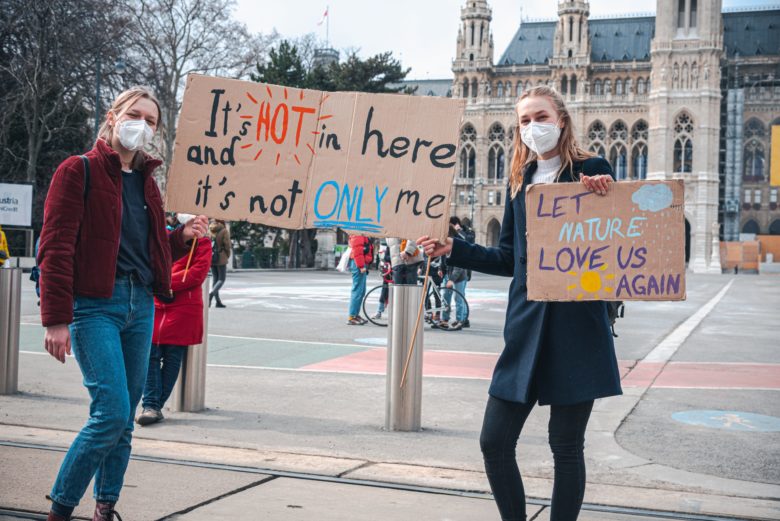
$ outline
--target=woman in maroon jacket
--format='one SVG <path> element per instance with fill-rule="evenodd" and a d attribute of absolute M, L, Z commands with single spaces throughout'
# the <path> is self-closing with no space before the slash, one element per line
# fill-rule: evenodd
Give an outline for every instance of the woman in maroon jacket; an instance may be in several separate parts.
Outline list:
<path fill-rule="evenodd" d="M 66 454 L 51 493 L 52 506 L 48 520 L 68 520 L 93 477 L 96 506 L 93 520 L 112 520 L 130 455 L 134 413 L 144 386 L 148 364 L 154 315 L 153 294 L 170 295 L 171 257 L 179 258 L 189 252 L 187 242 L 206 233 L 207 219 L 201 215 L 177 231 L 166 234 L 162 199 L 152 173 L 162 163 L 142 152 L 158 128 L 161 113 L 158 101 L 148 89 L 136 86 L 120 94 L 109 109 L 93 149 L 84 155 L 67 158 L 54 174 L 47 194 L 38 257 L 41 275 L 41 314 L 47 351 L 63 364 L 72 348 L 91 398 L 89 419 Z"/>
<path fill-rule="evenodd" d="M 174 296 L 172 301 L 155 299 L 154 327 L 148 372 L 142 400 L 143 411 L 135 420 L 142 426 L 153 424 L 163 419 L 162 408 L 169 397 L 176 382 L 182 362 L 188 346 L 202 343 L 204 331 L 202 286 L 208 275 L 212 256 L 211 241 L 205 237 L 198 240 L 198 244 L 194 252 L 189 270 L 185 273 L 188 257 L 183 257 L 173 264 L 171 279 L 171 286 Z"/>

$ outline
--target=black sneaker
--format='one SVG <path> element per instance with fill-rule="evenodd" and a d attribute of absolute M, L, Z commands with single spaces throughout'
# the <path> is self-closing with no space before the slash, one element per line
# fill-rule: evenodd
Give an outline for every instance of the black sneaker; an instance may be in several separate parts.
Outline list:
<path fill-rule="evenodd" d="M 144 426 L 150 425 L 158 422 L 162 420 L 163 418 L 162 412 L 160 410 L 151 408 L 144 408 L 142 412 L 136 419 L 136 421 L 139 425 Z"/>
<path fill-rule="evenodd" d="M 215 307 L 218 308 L 226 308 L 226 305 L 225 305 L 221 302 L 218 301 Z"/>
<path fill-rule="evenodd" d="M 462 322 L 457 321 L 450 324 L 450 325 L 448 329 L 451 331 L 455 331 L 462 330 L 464 326 Z"/>
<path fill-rule="evenodd" d="M 462 327 L 464 328 L 468 328 L 470 327 L 470 323 L 468 319 L 462 321 Z"/>

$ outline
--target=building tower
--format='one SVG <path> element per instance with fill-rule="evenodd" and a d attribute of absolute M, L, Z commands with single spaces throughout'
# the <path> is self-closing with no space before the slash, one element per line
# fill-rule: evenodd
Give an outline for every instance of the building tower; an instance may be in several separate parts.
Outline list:
<path fill-rule="evenodd" d="M 468 0 L 465 6 L 461 8 L 461 24 L 458 32 L 456 57 L 453 63 L 454 82 L 453 91 L 457 96 L 469 99 L 483 98 L 488 95 L 489 81 L 493 66 L 493 39 L 490 30 L 490 23 L 492 19 L 492 11 L 486 0 Z"/>
<path fill-rule="evenodd" d="M 654 152 L 649 156 L 648 179 L 683 179 L 685 183 L 685 216 L 690 232 L 686 238 L 689 250 L 689 266 L 695 272 L 720 272 L 719 252 L 714 247 L 713 232 L 717 230 L 718 212 L 718 163 L 721 95 L 720 86 L 720 62 L 723 51 L 723 35 L 721 9 L 721 0 L 702 2 L 695 0 L 657 0 L 656 30 L 651 46 L 652 69 L 649 102 L 649 149 Z"/>
<path fill-rule="evenodd" d="M 560 0 L 558 4 L 558 21 L 555 31 L 553 47 L 553 56 L 549 63 L 553 72 L 552 79 L 557 90 L 570 100 L 581 98 L 585 91 L 584 86 L 587 79 L 587 69 L 590 64 L 591 50 L 588 27 L 589 5 L 586 0 Z"/>

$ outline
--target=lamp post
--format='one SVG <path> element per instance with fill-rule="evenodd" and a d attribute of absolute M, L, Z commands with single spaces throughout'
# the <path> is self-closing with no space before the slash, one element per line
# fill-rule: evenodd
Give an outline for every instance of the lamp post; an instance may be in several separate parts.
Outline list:
<path fill-rule="evenodd" d="M 94 137 L 95 140 L 97 140 L 100 123 L 101 111 L 101 69 L 102 63 L 100 54 L 98 54 L 96 62 L 96 82 L 95 105 Z M 126 63 L 120 58 L 114 63 L 114 70 L 118 73 L 123 73 L 126 69 Z"/>

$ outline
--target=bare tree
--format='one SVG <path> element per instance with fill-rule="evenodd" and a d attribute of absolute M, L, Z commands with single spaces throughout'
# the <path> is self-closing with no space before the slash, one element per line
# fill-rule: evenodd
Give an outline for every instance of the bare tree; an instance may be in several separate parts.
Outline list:
<path fill-rule="evenodd" d="M 0 83 L 4 87 L 0 102 L 3 110 L 0 119 L 0 143 L 5 145 L 14 124 L 22 120 L 26 141 L 20 156 L 13 158 L 25 165 L 25 182 L 35 182 L 42 150 L 59 133 L 67 130 L 73 115 L 90 104 L 90 93 L 94 92 L 96 61 L 101 56 L 109 59 L 116 54 L 117 44 L 116 33 L 121 32 L 123 23 L 113 1 L 33 0 L 6 0 L 0 13 Z M 14 154 L 14 149 L 4 147 L 7 153 Z"/>
<path fill-rule="evenodd" d="M 190 72 L 238 78 L 244 77 L 255 64 L 262 60 L 271 42 L 276 38 L 275 34 L 265 36 L 250 34 L 245 25 L 233 19 L 232 14 L 235 4 L 233 0 L 134 0 L 128 3 L 128 13 L 133 19 L 132 29 L 127 32 L 130 43 L 127 59 L 130 77 L 152 87 L 160 100 L 163 112 L 162 121 L 164 130 L 159 152 L 165 163 L 163 182 L 172 159 L 176 124 L 181 105 L 186 77 Z"/>

